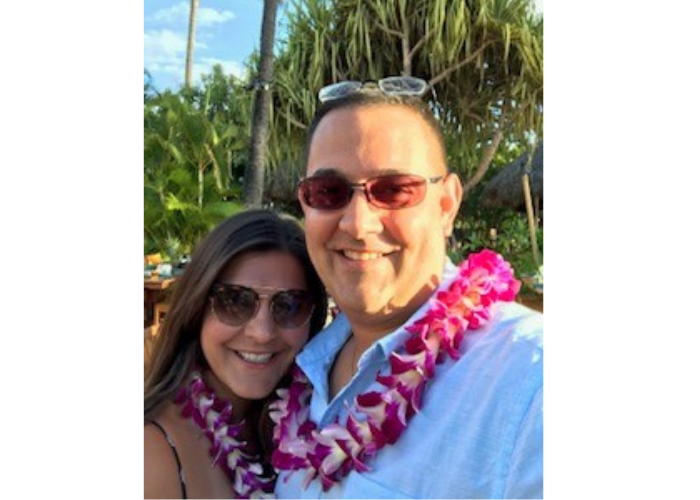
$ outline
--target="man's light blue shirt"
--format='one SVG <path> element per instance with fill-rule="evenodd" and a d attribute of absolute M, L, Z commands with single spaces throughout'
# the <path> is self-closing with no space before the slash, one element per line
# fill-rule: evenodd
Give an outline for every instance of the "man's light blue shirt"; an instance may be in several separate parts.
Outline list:
<path fill-rule="evenodd" d="M 467 332 L 460 348 L 462 355 L 457 362 L 448 357 L 436 370 L 436 375 L 425 388 L 422 410 L 410 420 L 408 426 L 395 444 L 384 447 L 368 464 L 371 470 L 363 473 L 352 472 L 327 492 L 323 492 L 320 479 L 313 480 L 306 490 L 302 488 L 305 472 L 281 472 L 275 489 L 278 498 L 543 498 L 543 382 L 542 315 L 515 303 L 496 305 L 493 321 L 479 330 Z M 389 373 L 389 354 L 403 344 L 410 334 L 402 327 L 372 344 L 360 358 L 358 371 L 346 387 L 329 402 L 329 373 L 336 356 L 352 333 L 346 315 L 340 314 L 335 321 L 315 337 L 297 357 L 297 362 L 314 386 L 311 402 L 311 419 L 321 427 L 332 422 L 339 416 L 344 423 L 347 407 L 359 393 L 384 389 L 375 380 L 378 371 Z M 446 287 L 456 273 L 456 267 L 448 261 L 440 289 Z M 405 324 L 411 324 L 427 310 L 426 303 Z"/>

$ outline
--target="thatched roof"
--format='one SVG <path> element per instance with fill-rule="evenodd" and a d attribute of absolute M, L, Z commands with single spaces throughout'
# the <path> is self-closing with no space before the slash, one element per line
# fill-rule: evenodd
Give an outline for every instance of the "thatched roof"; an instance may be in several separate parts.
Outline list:
<path fill-rule="evenodd" d="M 506 166 L 486 184 L 479 201 L 486 207 L 506 207 L 518 209 L 525 205 L 525 196 L 523 191 L 522 176 L 525 172 L 528 158 L 528 151 Z M 539 143 L 533 155 L 530 177 L 531 196 L 543 199 L 543 142 Z"/>

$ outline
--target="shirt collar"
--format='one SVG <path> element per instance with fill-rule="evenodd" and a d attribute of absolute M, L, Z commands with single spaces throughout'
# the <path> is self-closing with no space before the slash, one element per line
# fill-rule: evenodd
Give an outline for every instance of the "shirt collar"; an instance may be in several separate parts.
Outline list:
<path fill-rule="evenodd" d="M 351 333 L 351 328 L 346 315 L 341 312 L 333 322 L 316 335 L 305 347 L 298 357 L 298 364 L 303 367 L 323 362 L 332 364 L 337 354 L 350 337 Z M 428 309 L 432 300 L 428 300 L 400 327 L 374 342 L 366 352 L 371 353 L 380 350 L 383 357 L 388 358 L 391 353 L 399 348 L 407 339 L 410 334 L 406 330 L 406 326 L 411 324 L 421 317 Z M 458 268 L 447 257 L 443 271 L 441 283 L 431 296 L 431 299 L 439 292 L 447 288 L 457 274 Z"/>

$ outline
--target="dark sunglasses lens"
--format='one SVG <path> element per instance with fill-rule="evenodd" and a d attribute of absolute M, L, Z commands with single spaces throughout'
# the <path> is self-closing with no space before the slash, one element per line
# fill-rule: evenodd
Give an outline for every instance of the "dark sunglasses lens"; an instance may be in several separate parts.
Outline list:
<path fill-rule="evenodd" d="M 234 326 L 240 325 L 247 321 L 254 315 L 257 305 L 257 297 L 254 291 L 246 288 L 231 286 L 233 287 L 221 288 L 216 289 L 213 295 L 214 312 L 219 320 L 227 324 Z"/>
<path fill-rule="evenodd" d="M 341 208 L 347 204 L 350 199 L 351 188 L 345 180 L 339 177 L 316 177 L 303 180 L 300 185 L 301 196 L 305 203 L 312 208 L 322 210 L 335 210 Z"/>
<path fill-rule="evenodd" d="M 283 328 L 292 328 L 304 325 L 310 318 L 314 308 L 313 298 L 308 292 L 298 291 L 286 291 L 275 294 L 271 303 L 273 318 L 277 325 Z"/>
<path fill-rule="evenodd" d="M 426 190 L 426 182 L 422 177 L 407 175 L 396 175 L 379 177 L 368 181 L 367 188 L 372 201 L 377 207 L 394 209 L 408 207 L 418 204 L 423 200 Z"/>

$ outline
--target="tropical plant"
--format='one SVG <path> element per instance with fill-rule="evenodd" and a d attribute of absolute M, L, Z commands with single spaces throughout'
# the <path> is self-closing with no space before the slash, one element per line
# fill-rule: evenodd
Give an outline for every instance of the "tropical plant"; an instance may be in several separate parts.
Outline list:
<path fill-rule="evenodd" d="M 235 156 L 244 154 L 247 130 L 241 124 L 249 114 L 249 99 L 235 80 L 226 78 L 220 67 L 203 79 L 203 88 L 184 88 L 178 93 L 167 92 L 146 98 L 144 108 L 144 207 L 145 252 L 189 253 L 200 238 L 222 220 L 241 209 L 240 188 L 231 184 L 232 169 L 236 163 Z"/>
<path fill-rule="evenodd" d="M 214 206 L 223 199 L 241 200 L 240 184 L 244 182 L 256 201 L 262 184 L 267 205 L 299 213 L 293 188 L 303 173 L 303 156 L 307 126 L 316 111 L 318 90 L 326 84 L 345 79 L 374 80 L 396 74 L 419 76 L 430 83 L 429 102 L 444 128 L 450 168 L 462 177 L 467 193 L 455 229 L 455 243 L 450 251 L 455 255 L 493 245 L 526 272 L 533 266 L 523 215 L 502 210 L 486 210 L 476 202 L 483 183 L 500 167 L 515 158 L 533 137 L 542 137 L 543 103 L 543 19 L 535 14 L 529 0 L 299 0 L 291 4 L 282 19 L 284 35 L 278 42 L 271 104 L 254 104 L 250 89 L 256 88 L 256 101 L 266 94 L 266 83 L 273 80 L 263 64 L 263 54 L 254 53 L 248 61 L 248 89 L 216 68 L 203 78 L 202 87 L 187 87 L 177 94 L 158 94 L 144 87 L 146 115 L 145 188 L 147 240 L 165 242 L 171 236 L 191 241 L 222 214 Z M 267 109 L 270 113 L 270 127 L 257 128 L 255 114 Z M 261 32 L 262 45 L 272 46 L 265 25 L 275 18 L 268 15 Z M 255 148 L 264 142 L 257 133 L 269 131 L 268 147 Z M 498 236 L 494 243 L 490 237 L 491 228 L 497 228 Z M 266 11 L 277 0 L 265 0 Z"/>
<path fill-rule="evenodd" d="M 316 94 L 323 85 L 343 79 L 376 80 L 385 76 L 401 74 L 422 77 L 431 84 L 430 102 L 446 133 L 450 166 L 464 178 L 466 191 L 473 189 L 485 175 L 503 140 L 521 142 L 526 134 L 542 135 L 543 69 L 543 17 L 534 15 L 531 0 L 358 0 L 298 0 L 288 12 L 285 39 L 280 41 L 280 52 L 276 64 L 276 88 L 271 146 L 271 168 L 295 168 L 296 178 L 301 172 L 301 158 L 306 128 L 316 109 Z"/>
<path fill-rule="evenodd" d="M 484 187 L 483 183 L 474 189 L 471 195 L 463 200 L 455 225 L 450 247 L 450 256 L 457 262 L 469 253 L 478 251 L 484 248 L 490 248 L 502 254 L 513 266 L 518 276 L 530 275 L 537 270 L 539 264 L 535 261 L 529 237 L 527 217 L 525 213 L 506 208 L 488 208 L 481 205 L 479 199 Z M 501 150 L 493 162 L 500 166 L 508 164 L 520 155 L 522 149 L 514 148 L 508 151 Z M 543 228 L 539 223 L 535 229 L 538 244 L 540 263 L 542 259 L 543 239 Z M 487 175 L 487 180 L 497 172 L 493 171 Z"/>

